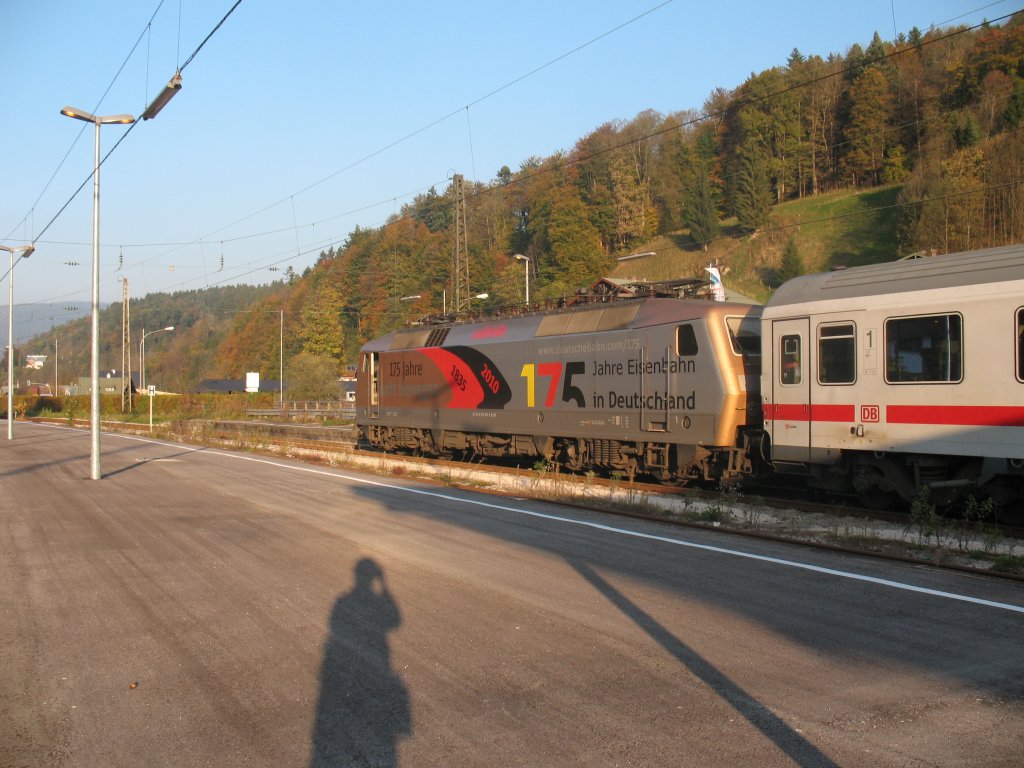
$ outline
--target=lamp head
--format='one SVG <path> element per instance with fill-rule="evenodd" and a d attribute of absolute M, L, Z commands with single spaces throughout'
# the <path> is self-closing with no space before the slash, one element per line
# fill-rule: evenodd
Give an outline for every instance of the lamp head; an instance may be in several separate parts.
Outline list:
<path fill-rule="evenodd" d="M 87 122 L 91 122 L 97 124 L 130 124 L 136 121 L 133 116 L 124 114 L 105 116 L 97 116 L 83 110 L 68 106 L 66 106 L 60 110 L 63 115 Z"/>
<path fill-rule="evenodd" d="M 182 87 L 182 79 L 179 70 L 171 79 L 161 92 L 147 108 L 141 116 L 143 120 L 150 120 L 156 116 Z"/>
<path fill-rule="evenodd" d="M 88 122 L 95 122 L 96 118 L 90 113 L 70 106 L 66 106 L 60 110 L 61 114 L 72 118 L 82 120 Z"/>
<path fill-rule="evenodd" d="M 15 253 L 21 253 L 20 258 L 27 258 L 35 251 L 35 247 L 33 243 L 32 245 L 13 247 L 0 245 L 0 251 L 5 251 L 11 254 L 12 258 Z"/>

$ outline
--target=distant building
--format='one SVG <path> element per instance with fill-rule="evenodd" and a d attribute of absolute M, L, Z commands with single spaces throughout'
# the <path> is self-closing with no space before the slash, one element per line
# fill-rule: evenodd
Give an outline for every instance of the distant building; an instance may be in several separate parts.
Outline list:
<path fill-rule="evenodd" d="M 342 391 L 340 398 L 346 402 L 355 402 L 356 396 L 356 387 L 357 383 L 355 378 L 344 377 L 339 381 Z"/>
<path fill-rule="evenodd" d="M 121 383 L 122 375 L 120 371 L 110 370 L 99 372 L 99 389 L 101 395 L 116 395 L 121 394 Z M 77 378 L 77 382 L 71 385 L 68 394 L 73 395 L 84 395 L 91 394 L 91 377 L 87 376 Z M 138 372 L 130 372 L 129 377 L 131 392 L 137 392 L 140 380 Z"/>

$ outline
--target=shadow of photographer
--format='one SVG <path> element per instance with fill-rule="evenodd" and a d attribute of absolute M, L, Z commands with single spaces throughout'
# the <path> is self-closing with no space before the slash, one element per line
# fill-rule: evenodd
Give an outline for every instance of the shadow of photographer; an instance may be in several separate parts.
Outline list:
<path fill-rule="evenodd" d="M 385 583 L 383 571 L 375 561 L 364 557 L 354 568 L 355 583 L 351 590 L 338 598 L 331 612 L 321 671 L 321 685 L 312 737 L 310 768 L 327 768 L 359 766 L 390 768 L 397 765 L 397 746 L 399 738 L 411 734 L 411 716 L 407 691 L 401 678 L 392 671 L 387 635 L 401 624 L 399 609 Z"/>

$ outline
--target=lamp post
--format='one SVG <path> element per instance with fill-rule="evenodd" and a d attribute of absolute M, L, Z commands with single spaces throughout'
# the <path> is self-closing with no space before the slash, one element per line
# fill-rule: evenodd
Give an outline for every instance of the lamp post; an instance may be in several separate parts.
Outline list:
<path fill-rule="evenodd" d="M 99 201 L 100 179 L 100 126 L 104 124 L 130 124 L 134 122 L 134 116 L 127 115 L 96 116 L 82 110 L 66 106 L 60 111 L 63 115 L 95 124 L 93 193 L 92 303 L 91 338 L 91 479 L 101 480 L 100 453 L 100 425 L 99 360 Z"/>
<path fill-rule="evenodd" d="M 521 254 L 514 254 L 513 258 L 524 262 L 525 284 L 525 302 L 528 309 L 530 304 L 529 283 L 529 268 L 530 258 Z"/>
<path fill-rule="evenodd" d="M 14 420 L 13 401 L 13 308 L 14 304 L 13 295 L 13 284 L 15 260 L 15 253 L 21 253 L 19 259 L 29 257 L 35 250 L 33 245 L 14 247 L 0 245 L 0 250 L 7 251 L 10 257 L 10 267 L 8 275 L 8 281 L 9 295 L 8 299 L 9 311 L 7 361 L 7 440 L 13 440 L 13 424 Z"/>
<path fill-rule="evenodd" d="M 280 315 L 279 338 L 279 403 L 283 406 L 283 393 L 284 377 L 283 373 L 284 369 L 283 362 L 283 334 L 284 318 L 283 309 L 279 311 Z"/>
<path fill-rule="evenodd" d="M 145 377 L 145 339 L 149 336 L 161 332 L 174 330 L 174 326 L 168 326 L 146 333 L 144 328 L 143 333 L 140 343 L 140 390 L 145 389 L 146 384 Z"/>

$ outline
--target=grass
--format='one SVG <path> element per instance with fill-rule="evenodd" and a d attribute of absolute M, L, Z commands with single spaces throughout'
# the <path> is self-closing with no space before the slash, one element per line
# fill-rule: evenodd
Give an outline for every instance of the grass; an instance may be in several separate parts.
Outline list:
<path fill-rule="evenodd" d="M 654 281 L 705 275 L 704 267 L 715 261 L 728 270 L 723 276 L 727 287 L 762 302 L 769 298 L 774 288 L 773 278 L 786 242 L 793 237 L 807 273 L 893 260 L 899 257 L 897 236 L 898 216 L 895 203 L 901 187 L 892 186 L 861 192 L 833 192 L 773 206 L 770 223 L 754 234 L 739 234 L 734 220 L 723 220 L 723 237 L 709 244 L 706 252 L 694 245 L 685 231 L 659 236 L 634 251 L 652 251 L 657 255 L 620 263 L 611 274 L 612 278 Z"/>

